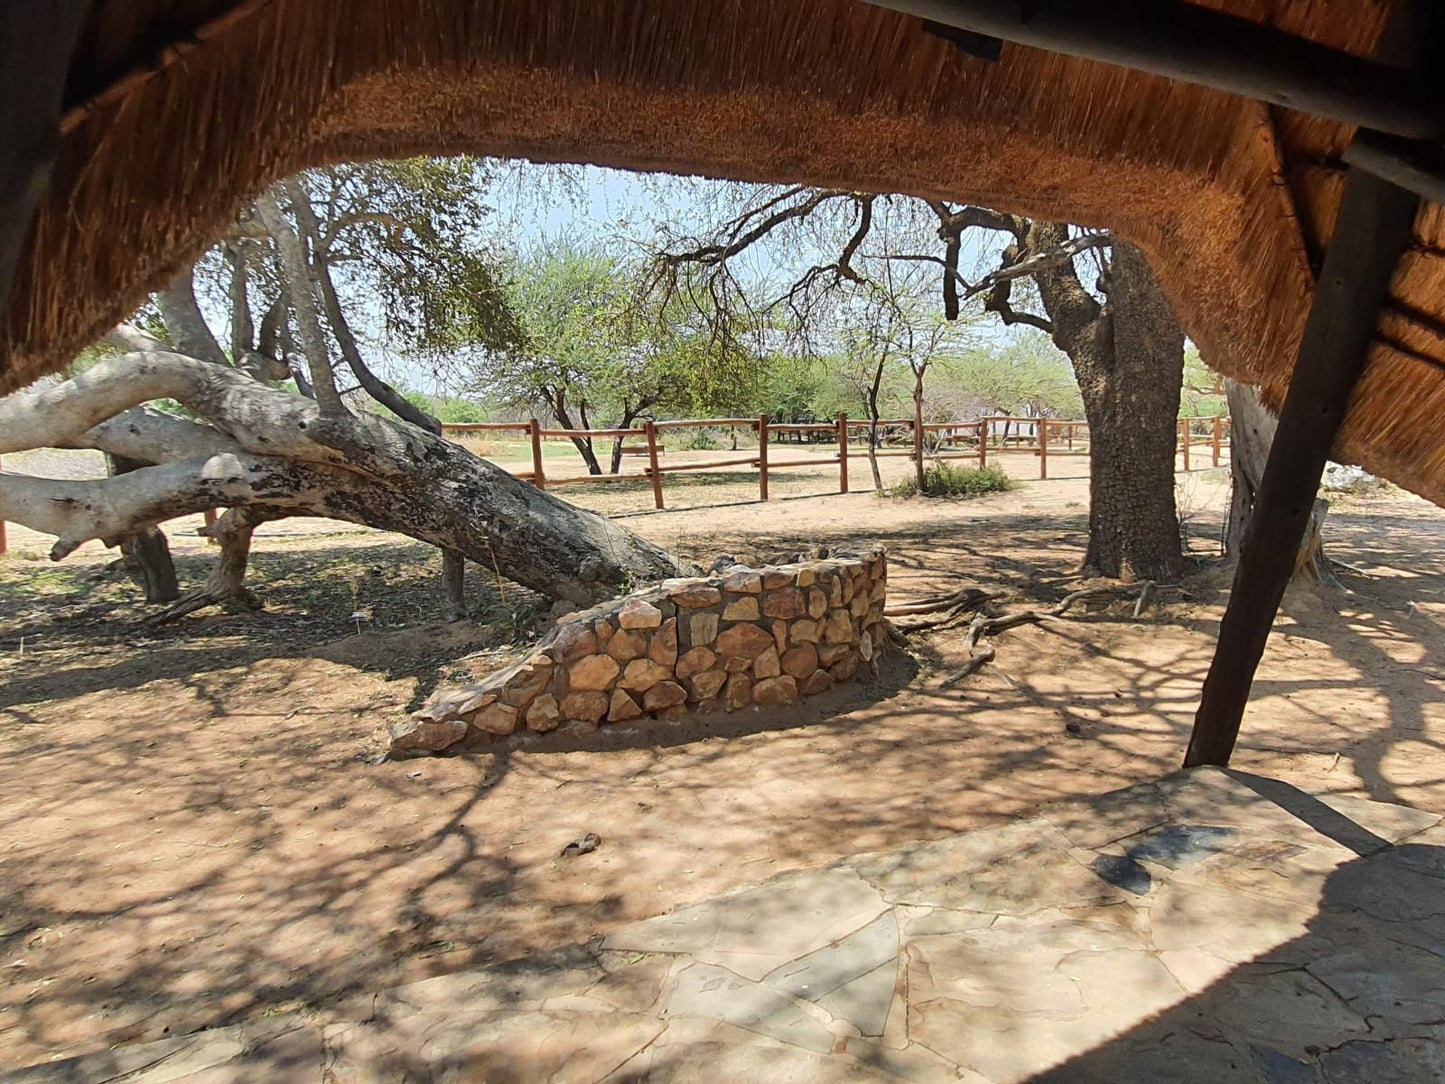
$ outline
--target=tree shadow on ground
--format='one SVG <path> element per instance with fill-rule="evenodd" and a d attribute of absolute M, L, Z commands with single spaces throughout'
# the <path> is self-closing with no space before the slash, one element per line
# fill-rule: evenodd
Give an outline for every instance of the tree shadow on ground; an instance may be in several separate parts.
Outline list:
<path fill-rule="evenodd" d="M 1211 1080 L 1301 1084 L 1407 1084 L 1440 1079 L 1445 1070 L 1445 1030 L 1441 1026 L 1440 993 L 1445 981 L 1439 951 L 1445 918 L 1445 846 L 1408 841 L 1394 846 L 1305 792 L 1279 781 L 1235 775 L 1323 835 L 1357 855 L 1329 873 L 1306 933 L 1234 968 L 1203 990 L 1110 1040 L 1032 1078 L 1035 1084 L 1103 1084 L 1126 1080 L 1188 1082 Z M 1266 913 L 1272 909 L 1266 897 L 1247 897 Z M 1252 917 L 1245 909 L 1234 921 L 1247 925 Z"/>

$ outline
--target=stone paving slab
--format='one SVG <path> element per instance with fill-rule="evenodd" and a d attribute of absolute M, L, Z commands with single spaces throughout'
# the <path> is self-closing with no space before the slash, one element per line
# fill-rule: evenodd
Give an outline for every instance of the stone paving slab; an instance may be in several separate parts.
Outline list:
<path fill-rule="evenodd" d="M 235 1084 L 245 1081 L 311 1081 L 346 1084 L 468 1080 L 602 1082 L 969 1082 L 1240 1081 L 1252 1084 L 1402 1084 L 1445 1079 L 1445 826 L 1438 815 L 1354 799 L 1315 797 L 1266 778 L 1199 768 L 1089 800 L 1064 802 L 1028 819 L 792 874 L 631 926 L 591 943 L 488 969 L 442 976 L 340 1004 L 323 1013 L 279 1017 L 35 1067 L 1 1078 L 9 1084 L 118 1081 Z"/>

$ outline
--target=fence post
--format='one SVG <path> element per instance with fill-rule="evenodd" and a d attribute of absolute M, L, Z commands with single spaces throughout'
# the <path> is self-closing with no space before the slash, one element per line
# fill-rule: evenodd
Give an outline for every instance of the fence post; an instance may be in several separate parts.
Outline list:
<path fill-rule="evenodd" d="M 909 421 L 913 430 L 914 464 L 920 465 L 915 469 L 920 469 L 924 456 L 924 431 L 919 417 L 916 416 Z"/>
<path fill-rule="evenodd" d="M 760 500 L 768 501 L 768 467 L 767 463 L 768 451 L 768 415 L 759 415 L 758 424 L 758 431 L 759 451 L 758 455 Z"/>
<path fill-rule="evenodd" d="M 528 426 L 533 462 L 533 485 L 539 489 L 545 489 L 546 485 L 541 444 L 540 423 L 535 417 L 529 420 Z"/>
<path fill-rule="evenodd" d="M 1179 424 L 1183 458 L 1182 461 L 1183 471 L 1186 473 L 1190 471 L 1190 432 L 1188 419 L 1181 419 Z"/>
<path fill-rule="evenodd" d="M 649 472 L 651 476 L 655 505 L 657 509 L 664 509 L 664 500 L 662 486 L 662 476 L 659 468 L 655 421 L 649 419 L 645 424 L 645 434 L 647 442 L 649 461 Z"/>
<path fill-rule="evenodd" d="M 1221 453 L 1222 419 L 1217 415 L 1213 418 L 1212 429 L 1212 459 L 1214 468 L 1220 466 Z"/>
<path fill-rule="evenodd" d="M 848 459 L 849 452 L 848 445 L 848 417 L 845 411 L 838 414 L 838 444 L 840 493 L 845 494 L 849 492 Z"/>
<path fill-rule="evenodd" d="M 1040 450 L 1039 454 L 1040 462 L 1040 479 L 1047 479 L 1048 435 L 1048 419 L 1041 416 L 1038 420 L 1038 431 Z"/>
<path fill-rule="evenodd" d="M 987 465 L 987 454 L 989 419 L 986 417 L 981 419 L 978 423 L 979 437 L 978 435 L 979 453 L 979 468 L 982 469 Z"/>

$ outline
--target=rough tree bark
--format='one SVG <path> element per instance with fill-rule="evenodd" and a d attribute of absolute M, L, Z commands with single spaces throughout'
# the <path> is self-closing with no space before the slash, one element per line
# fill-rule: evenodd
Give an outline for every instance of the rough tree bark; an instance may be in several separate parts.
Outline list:
<path fill-rule="evenodd" d="M 1090 531 L 1083 569 L 1100 576 L 1168 581 L 1179 577 L 1184 567 L 1174 490 L 1174 446 L 1183 369 L 1183 332 L 1142 253 L 1131 244 L 1115 243 L 1111 264 L 1099 284 L 1107 300 L 1103 306 L 1081 285 L 1071 260 L 1034 271 L 1055 343 L 1071 358 L 1090 428 Z M 1034 220 L 1025 229 L 1019 259 L 1057 250 L 1069 240 L 1066 226 Z M 989 304 L 1007 306 L 1007 281 L 1003 282 Z"/>
<path fill-rule="evenodd" d="M 1225 532 L 1225 555 L 1232 559 L 1238 557 L 1249 518 L 1252 513 L 1278 421 L 1264 406 L 1259 397 L 1257 387 L 1226 379 L 1225 386 L 1231 421 L 1230 453 L 1232 486 L 1230 509 Z M 1318 498 L 1295 567 L 1295 579 L 1306 578 L 1329 585 L 1338 584 L 1323 546 L 1322 529 L 1329 506 L 1328 500 Z"/>
<path fill-rule="evenodd" d="M 610 521 L 560 501 L 453 444 L 419 428 L 367 414 L 328 419 L 317 402 L 259 384 L 243 374 L 177 354 L 149 351 L 106 360 L 56 387 L 21 392 L 0 401 L 0 454 L 38 447 L 91 447 L 157 464 L 97 481 L 64 481 L 0 474 L 0 517 L 59 537 L 51 556 L 57 561 L 91 538 L 119 537 L 173 517 L 219 506 L 230 509 L 218 528 L 224 559 L 233 561 L 245 547 L 227 541 L 238 521 L 301 514 L 341 519 L 401 533 L 493 567 L 503 576 L 549 596 L 585 605 L 613 596 L 628 584 L 673 576 L 682 566 L 675 557 Z M 175 399 L 204 421 L 197 423 L 134 408 L 160 397 Z"/>

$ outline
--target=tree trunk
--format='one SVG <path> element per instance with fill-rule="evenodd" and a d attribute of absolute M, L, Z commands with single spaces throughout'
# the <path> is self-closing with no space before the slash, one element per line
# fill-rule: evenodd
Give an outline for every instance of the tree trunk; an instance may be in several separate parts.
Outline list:
<path fill-rule="evenodd" d="M 226 511 L 212 528 L 212 538 L 220 545 L 220 555 L 202 586 L 188 593 L 164 611 L 149 618 L 149 623 L 156 624 L 175 619 L 211 605 L 223 603 L 235 597 L 249 597 L 243 585 L 248 563 L 253 532 L 260 524 L 278 516 L 269 515 L 262 509 L 233 508 Z"/>
<path fill-rule="evenodd" d="M 1278 422 L 1259 399 L 1258 388 L 1226 379 L 1225 387 L 1231 422 L 1230 450 L 1232 489 L 1229 513 L 1225 534 L 1225 555 L 1233 560 L 1239 555 L 1248 522 L 1253 509 Z M 1323 548 L 1322 527 L 1329 506 L 1326 500 L 1317 498 L 1295 568 L 1295 579 L 1304 576 L 1332 586 L 1338 583 Z"/>
<path fill-rule="evenodd" d="M 119 539 L 118 545 L 125 565 L 142 587 L 146 604 L 171 603 L 180 597 L 179 584 L 166 537 L 158 527 L 151 525 Z M 124 474 L 146 466 L 146 462 L 112 454 L 105 454 L 108 474 L 112 476 Z"/>
<path fill-rule="evenodd" d="M 678 559 L 609 520 L 561 501 L 432 433 L 367 414 L 332 420 L 326 445 L 312 437 L 325 423 L 317 403 L 258 384 L 241 373 L 173 354 L 148 352 L 107 359 L 61 385 L 28 391 L 0 401 L 0 453 L 59 444 L 126 450 L 159 465 L 100 481 L 63 481 L 0 474 L 0 517 L 59 537 L 51 555 L 58 560 L 90 538 L 120 536 L 176 516 L 214 507 L 262 509 L 269 518 L 298 514 L 319 515 L 396 531 L 498 569 L 500 575 L 552 597 L 587 605 L 612 597 L 627 584 L 651 582 L 678 573 Z M 150 426 L 135 404 L 159 398 L 174 398 L 211 425 L 169 417 Z M 104 424 L 123 411 L 128 418 L 124 427 Z M 154 431 L 154 448 L 147 453 L 147 428 Z"/>
<path fill-rule="evenodd" d="M 448 621 L 464 620 L 468 615 L 465 598 L 465 559 L 462 554 L 451 550 L 442 550 L 442 558 L 443 606 Z"/>
<path fill-rule="evenodd" d="M 925 442 L 923 426 L 924 414 L 923 408 L 924 386 L 924 376 L 925 370 L 914 368 L 915 382 L 913 391 L 914 445 L 913 460 L 915 471 L 915 479 L 919 494 L 924 493 L 926 478 L 924 455 Z"/>
<path fill-rule="evenodd" d="M 1114 246 L 1112 263 L 1101 284 L 1108 302 L 1104 308 L 1081 286 L 1071 263 L 1037 273 L 1036 280 L 1052 323 L 1054 342 L 1071 357 L 1091 431 L 1089 540 L 1083 569 L 1100 576 L 1168 581 L 1178 578 L 1184 565 L 1175 499 L 1174 452 L 1183 368 L 1183 332 L 1140 250 L 1121 243 Z M 1066 226 L 1035 221 L 1028 229 L 1026 249 L 1038 254 L 1068 241 Z"/>
<path fill-rule="evenodd" d="M 879 400 L 881 385 L 888 354 L 886 347 L 881 353 L 874 368 L 872 379 L 865 393 L 865 406 L 869 419 L 868 442 L 868 458 L 875 492 L 882 492 L 883 486 L 877 455 L 879 440 L 879 429 L 880 415 Z"/>

